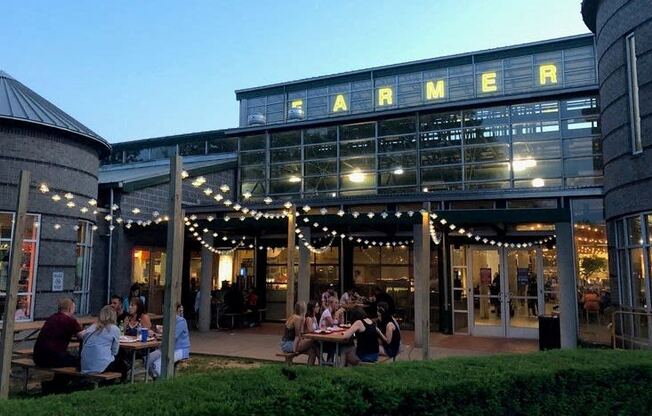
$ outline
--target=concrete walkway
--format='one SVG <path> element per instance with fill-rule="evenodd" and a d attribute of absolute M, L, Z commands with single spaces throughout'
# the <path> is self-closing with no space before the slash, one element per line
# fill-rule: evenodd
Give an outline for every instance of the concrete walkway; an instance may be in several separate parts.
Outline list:
<path fill-rule="evenodd" d="M 213 355 L 228 357 L 272 361 L 283 361 L 274 355 L 280 351 L 280 341 L 283 330 L 283 323 L 264 323 L 261 327 L 230 330 L 213 330 L 207 333 L 191 332 L 191 353 Z M 538 341 L 517 339 L 476 337 L 461 335 L 446 335 L 439 333 L 431 333 L 430 342 L 430 357 L 435 359 L 456 356 L 471 356 L 488 355 L 502 353 L 521 353 L 538 351 Z M 421 349 L 413 347 L 414 336 L 412 331 L 402 331 L 402 337 L 403 351 L 399 356 L 398 360 L 417 360 L 421 358 Z M 306 356 L 301 356 L 295 361 L 306 362 Z"/>

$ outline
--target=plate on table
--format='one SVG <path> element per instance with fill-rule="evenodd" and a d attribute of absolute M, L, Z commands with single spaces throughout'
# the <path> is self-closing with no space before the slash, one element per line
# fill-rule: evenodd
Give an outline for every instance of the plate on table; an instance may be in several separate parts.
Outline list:
<path fill-rule="evenodd" d="M 137 341 L 136 337 L 122 335 L 119 339 L 119 342 L 130 343 L 137 342 Z"/>

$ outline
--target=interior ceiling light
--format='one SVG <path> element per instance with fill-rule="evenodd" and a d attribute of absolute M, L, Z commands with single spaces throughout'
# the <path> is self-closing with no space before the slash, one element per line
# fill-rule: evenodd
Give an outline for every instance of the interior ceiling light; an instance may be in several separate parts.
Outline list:
<path fill-rule="evenodd" d="M 287 180 L 291 183 L 297 183 L 301 182 L 301 178 L 300 178 L 297 176 L 292 176 Z"/>
<path fill-rule="evenodd" d="M 365 174 L 364 174 L 359 170 L 361 169 L 356 169 L 350 174 L 349 175 L 349 180 L 354 183 L 360 183 L 364 182 L 365 178 Z"/>
<path fill-rule="evenodd" d="M 540 178 L 536 178 L 532 180 L 532 187 L 538 188 L 541 187 L 545 186 L 545 182 L 544 179 Z"/>
<path fill-rule="evenodd" d="M 401 175 L 405 172 L 404 171 L 402 167 L 398 167 L 394 169 L 393 173 L 396 175 Z"/>
<path fill-rule="evenodd" d="M 531 168 L 537 166 L 537 164 L 536 160 L 532 159 L 526 159 L 522 160 L 514 160 L 512 163 L 512 167 L 515 173 L 516 172 L 520 172 L 524 171 L 529 168 Z"/>

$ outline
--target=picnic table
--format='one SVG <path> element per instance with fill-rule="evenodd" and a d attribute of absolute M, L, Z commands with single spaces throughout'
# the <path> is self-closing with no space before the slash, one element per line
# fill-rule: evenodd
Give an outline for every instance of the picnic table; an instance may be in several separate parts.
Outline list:
<path fill-rule="evenodd" d="M 133 384 L 135 380 L 135 364 L 137 351 L 145 351 L 147 355 L 145 374 L 145 382 L 148 382 L 148 371 L 147 366 L 149 362 L 149 356 L 152 349 L 160 348 L 162 342 L 154 338 L 150 338 L 145 342 L 140 341 L 140 337 L 130 336 L 123 336 L 120 337 L 120 348 L 130 354 L 131 361 L 130 366 L 130 382 Z"/>
<path fill-rule="evenodd" d="M 342 333 L 347 329 L 339 327 L 332 327 L 325 330 L 320 330 L 315 332 L 303 334 L 302 336 L 307 339 L 311 339 L 320 343 L 320 364 L 325 365 L 323 361 L 323 347 L 325 342 L 331 342 L 335 344 L 335 350 L 334 365 L 337 367 L 344 367 L 344 361 L 341 356 L 340 346 L 343 344 L 347 344 L 351 342 L 351 337 L 347 337 Z"/>
<path fill-rule="evenodd" d="M 38 320 L 36 321 L 16 321 L 14 327 L 14 342 L 18 343 L 35 340 L 38 334 L 45 324 L 45 320 Z M 82 327 L 95 323 L 96 317 L 91 316 L 87 316 L 75 317 Z M 28 333 L 20 337 L 16 335 L 22 332 L 26 332 Z M 0 323 L 0 332 L 3 328 L 2 322 Z"/>

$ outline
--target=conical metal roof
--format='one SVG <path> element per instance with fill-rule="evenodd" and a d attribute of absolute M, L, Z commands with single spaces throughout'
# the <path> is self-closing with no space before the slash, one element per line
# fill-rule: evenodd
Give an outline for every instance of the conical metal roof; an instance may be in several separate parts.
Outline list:
<path fill-rule="evenodd" d="M 19 120 L 49 126 L 77 134 L 93 141 L 102 148 L 102 152 L 110 151 L 110 145 L 100 136 L 85 126 L 5 72 L 0 69 L 0 118 Z"/>

